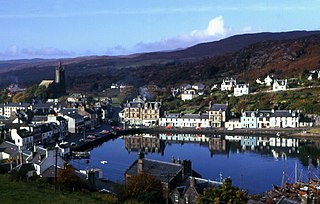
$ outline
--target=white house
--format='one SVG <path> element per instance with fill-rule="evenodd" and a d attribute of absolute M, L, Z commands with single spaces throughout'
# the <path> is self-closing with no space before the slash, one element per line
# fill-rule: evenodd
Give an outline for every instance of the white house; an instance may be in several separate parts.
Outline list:
<path fill-rule="evenodd" d="M 34 137 L 33 133 L 25 129 L 12 129 L 11 132 L 11 137 L 14 142 L 16 145 L 26 149 L 32 147 L 34 143 Z"/>
<path fill-rule="evenodd" d="M 183 91 L 189 89 L 190 89 L 193 87 L 189 84 L 183 84 L 180 86 L 180 90 Z"/>
<path fill-rule="evenodd" d="M 298 111 L 286 110 L 272 110 L 271 112 L 270 123 L 270 127 L 273 128 L 294 128 L 299 127 L 299 121 L 300 115 Z"/>
<path fill-rule="evenodd" d="M 181 100 L 185 101 L 187 100 L 191 100 L 197 97 L 198 97 L 197 91 L 195 89 L 189 88 L 191 89 L 187 89 L 184 91 L 183 92 L 181 95 Z"/>
<path fill-rule="evenodd" d="M 272 85 L 273 79 L 268 75 L 264 80 L 264 82 L 266 85 L 267 86 L 271 86 Z"/>
<path fill-rule="evenodd" d="M 192 88 L 198 91 L 203 91 L 205 89 L 205 85 L 200 83 L 196 83 L 192 85 Z"/>
<path fill-rule="evenodd" d="M 6 104 L 1 104 L 0 107 L 0 115 L 2 115 L 8 118 L 10 118 L 10 117 L 15 115 L 18 110 L 27 110 L 30 104 L 26 103 L 4 103 Z"/>
<path fill-rule="evenodd" d="M 68 131 L 71 133 L 78 133 L 84 130 L 85 126 L 84 117 L 81 115 L 77 113 L 71 113 L 63 116 L 68 122 Z"/>
<path fill-rule="evenodd" d="M 289 87 L 288 84 L 287 79 L 283 80 L 279 80 L 275 79 L 273 83 L 273 90 L 274 92 L 279 91 L 285 90 Z"/>
<path fill-rule="evenodd" d="M 198 128 L 208 128 L 210 127 L 209 116 L 208 114 L 169 114 L 162 117 L 160 118 L 159 122 L 159 126 L 173 127 L 177 127 L 181 128 L 185 127 Z"/>
<path fill-rule="evenodd" d="M 42 173 L 48 169 L 53 166 L 55 167 L 56 159 L 57 156 L 57 168 L 63 168 L 65 161 L 63 160 L 55 149 L 51 149 L 51 150 L 40 147 L 35 147 L 35 153 L 32 158 L 31 156 L 28 160 L 28 163 L 34 163 L 35 168 L 38 175 L 42 175 Z"/>
<path fill-rule="evenodd" d="M 237 129 L 241 128 L 241 125 L 240 118 L 233 118 L 231 119 L 226 122 L 225 123 L 225 128 L 227 128 L 229 130 Z"/>
<path fill-rule="evenodd" d="M 240 96 L 249 94 L 249 84 L 236 84 L 236 86 L 234 88 L 234 96 Z"/>
<path fill-rule="evenodd" d="M 227 79 L 224 79 L 221 85 L 221 91 L 231 91 L 234 86 L 235 88 L 236 82 L 236 80 L 232 78 L 228 79 L 230 78 L 225 78 Z"/>

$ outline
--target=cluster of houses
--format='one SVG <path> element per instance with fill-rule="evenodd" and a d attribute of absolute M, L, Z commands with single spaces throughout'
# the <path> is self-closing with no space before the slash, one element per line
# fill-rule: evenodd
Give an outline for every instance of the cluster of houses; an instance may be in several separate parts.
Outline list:
<path fill-rule="evenodd" d="M 289 128 L 308 127 L 313 126 L 313 122 L 310 119 L 302 117 L 298 110 L 266 110 L 244 111 L 241 114 L 239 118 L 232 117 L 230 111 L 230 106 L 227 104 L 210 104 L 207 112 L 205 113 L 192 114 L 174 113 L 166 113 L 163 109 L 160 102 L 148 102 L 138 97 L 132 101 L 127 103 L 119 115 L 121 123 L 137 126 L 141 125 L 144 126 L 155 126 L 157 125 L 169 128 L 174 127 L 182 128 L 186 127 L 199 129 L 204 128 L 225 128 L 229 129 L 246 128 Z"/>
<path fill-rule="evenodd" d="M 0 105 L 0 160 L 4 159 L 10 161 L 10 165 L 7 167 L 9 171 L 17 166 L 21 165 L 39 175 L 43 176 L 54 177 L 55 162 L 56 156 L 58 168 L 62 168 L 65 161 L 62 159 L 70 153 L 70 144 L 62 141 L 71 133 L 78 133 L 95 128 L 98 125 L 111 114 L 111 101 L 106 99 L 90 107 L 85 106 L 86 97 L 82 94 L 73 94 L 68 97 L 67 103 L 47 102 L 49 103 L 34 102 L 30 104 L 26 103 L 5 103 Z"/>
<path fill-rule="evenodd" d="M 173 97 L 178 97 L 176 96 L 180 95 L 182 101 L 192 100 L 193 99 L 199 96 L 204 95 L 204 92 L 206 87 L 205 85 L 200 83 L 197 83 L 193 85 L 187 84 L 183 84 L 178 88 L 171 88 L 171 93 Z M 224 91 L 233 92 L 233 95 L 237 97 L 240 96 L 246 95 L 250 93 L 250 84 L 248 83 L 237 83 L 236 79 L 230 78 L 225 78 L 220 85 L 220 90 L 224 92 Z M 287 79 L 274 79 L 268 75 L 264 80 L 260 80 L 260 78 L 256 79 L 256 83 L 262 85 L 266 85 L 264 86 L 271 87 L 272 85 L 272 90 L 273 92 L 286 90 L 289 88 Z M 218 84 L 216 84 L 212 86 L 211 90 L 218 89 Z"/>

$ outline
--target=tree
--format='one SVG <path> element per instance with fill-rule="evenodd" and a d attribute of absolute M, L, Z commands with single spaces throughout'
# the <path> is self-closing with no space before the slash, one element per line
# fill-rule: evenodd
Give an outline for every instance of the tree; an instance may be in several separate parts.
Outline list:
<path fill-rule="evenodd" d="M 226 179 L 223 181 L 223 185 L 220 186 L 215 188 L 207 187 L 209 188 L 204 189 L 203 193 L 200 196 L 197 202 L 198 203 L 206 203 L 204 204 L 211 203 L 231 203 L 244 204 L 246 203 L 248 199 L 246 193 L 242 192 L 244 191 L 239 190 L 239 188 L 232 186 L 232 180 L 230 179 Z"/>
<path fill-rule="evenodd" d="M 58 171 L 57 178 L 57 184 L 63 187 L 70 188 L 81 188 L 82 186 L 82 184 L 79 177 L 75 174 L 75 171 L 73 167 L 69 164 L 65 163 L 64 166 L 64 168 Z"/>
<path fill-rule="evenodd" d="M 125 189 L 125 196 L 127 200 L 135 200 L 139 202 L 148 203 L 163 203 L 164 199 L 163 194 L 164 196 L 163 186 L 160 180 L 157 179 L 153 176 L 144 171 L 127 179 Z"/>

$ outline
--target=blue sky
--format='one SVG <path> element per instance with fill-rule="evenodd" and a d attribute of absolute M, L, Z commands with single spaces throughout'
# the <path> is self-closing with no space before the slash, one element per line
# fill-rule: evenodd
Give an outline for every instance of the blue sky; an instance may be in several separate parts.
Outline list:
<path fill-rule="evenodd" d="M 172 50 L 180 48 L 185 48 L 198 43 L 219 40 L 235 34 L 263 32 L 274 32 L 298 30 L 320 30 L 319 18 L 320 14 L 320 0 L 265 0 L 261 1 L 245 0 L 119 0 L 12 0 L 0 0 L 0 60 L 28 58 L 53 58 L 72 57 L 88 55 L 117 55 L 164 50 Z"/>

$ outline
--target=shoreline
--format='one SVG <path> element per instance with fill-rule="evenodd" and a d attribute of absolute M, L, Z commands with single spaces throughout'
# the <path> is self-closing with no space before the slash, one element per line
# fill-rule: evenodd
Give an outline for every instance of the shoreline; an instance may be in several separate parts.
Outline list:
<path fill-rule="evenodd" d="M 137 130 L 141 133 L 167 133 L 190 134 L 204 134 L 211 135 L 209 134 L 218 135 L 216 134 L 221 135 L 221 134 L 226 135 L 244 135 L 257 136 L 261 136 L 265 135 L 266 136 L 289 137 L 312 139 L 320 139 L 320 134 L 309 133 L 305 133 L 306 129 L 307 128 L 289 128 L 285 129 L 281 128 L 269 129 L 236 129 L 230 130 L 219 128 L 221 129 L 206 129 L 196 130 L 193 128 L 175 128 L 167 129 L 163 127 L 156 127 L 154 128 L 141 128 Z"/>

